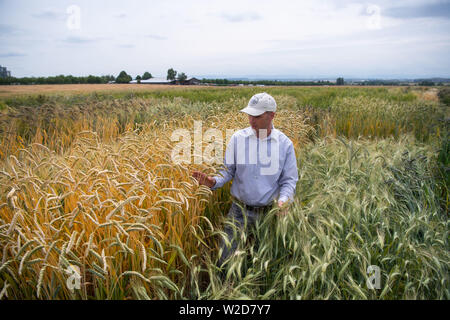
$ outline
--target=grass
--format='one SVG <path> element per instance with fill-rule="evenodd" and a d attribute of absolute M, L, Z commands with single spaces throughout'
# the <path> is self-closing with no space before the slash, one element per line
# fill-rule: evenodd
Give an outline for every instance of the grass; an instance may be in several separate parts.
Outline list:
<path fill-rule="evenodd" d="M 0 116 L 2 127 L 0 132 L 1 158 L 5 158 L 9 153 L 13 153 L 30 143 L 41 143 L 60 153 L 70 147 L 76 134 L 85 130 L 97 131 L 101 139 L 115 139 L 128 128 L 135 128 L 140 125 L 155 121 L 159 123 L 170 120 L 174 117 L 183 117 L 195 114 L 202 119 L 212 114 L 219 116 L 230 111 L 237 111 L 247 103 L 248 97 L 256 92 L 257 88 L 210 88 L 206 89 L 183 89 L 146 91 L 133 93 L 113 92 L 106 93 L 102 92 L 77 95 L 36 95 L 7 98 L 2 103 L 4 109 Z M 414 132 L 417 139 L 424 141 L 441 136 L 442 124 L 438 122 L 448 114 L 448 107 L 424 98 L 428 91 L 418 90 L 414 91 L 398 88 L 281 88 L 273 87 L 263 89 L 274 95 L 280 105 L 284 109 L 302 112 L 308 118 L 308 123 L 315 128 L 317 137 L 328 135 L 351 137 L 366 136 L 379 137 L 398 136 L 406 132 Z"/>
<path fill-rule="evenodd" d="M 223 236 L 224 216 L 230 206 L 229 185 L 213 193 L 199 184 L 189 175 L 194 168 L 213 174 L 220 165 L 174 165 L 171 160 L 171 132 L 178 127 L 193 130 L 194 120 L 203 120 L 203 129 L 216 128 L 222 130 L 247 127 L 247 118 L 238 111 L 259 88 L 221 88 L 95 93 L 12 97 L 2 100 L 0 119 L 3 129 L 1 138 L 0 203 L 0 299 L 279 299 L 448 299 L 449 248 L 448 243 L 448 128 L 442 120 L 449 109 L 426 89 L 386 88 L 267 88 L 263 89 L 275 96 L 279 107 L 274 125 L 291 137 L 296 150 L 300 178 L 294 203 L 286 217 L 280 218 L 275 210 L 260 220 L 255 230 L 243 234 L 237 255 L 229 261 L 223 279 L 215 266 L 219 239 Z M 378 265 L 382 275 L 380 290 L 367 289 L 368 265 Z M 66 286 L 68 266 L 80 268 L 82 288 L 73 292 Z"/>
<path fill-rule="evenodd" d="M 352 159 L 349 152 L 349 141 L 325 141 L 308 147 L 299 157 L 299 167 L 300 177 L 295 204 L 287 217 L 281 218 L 272 213 L 262 219 L 254 232 L 254 237 L 259 246 L 254 248 L 248 242 L 242 244 L 241 252 L 252 252 L 234 257 L 230 262 L 230 272 L 226 281 L 234 283 L 230 291 L 210 287 L 205 298 L 300 299 L 448 299 L 448 216 L 440 211 L 438 199 L 431 177 L 427 176 L 429 148 L 417 145 L 411 137 L 405 137 L 396 143 L 390 139 L 373 142 L 361 140 L 354 143 L 354 148 L 360 150 Z M 369 264 L 381 267 L 381 290 L 369 290 L 366 285 L 368 275 L 366 271 Z"/>

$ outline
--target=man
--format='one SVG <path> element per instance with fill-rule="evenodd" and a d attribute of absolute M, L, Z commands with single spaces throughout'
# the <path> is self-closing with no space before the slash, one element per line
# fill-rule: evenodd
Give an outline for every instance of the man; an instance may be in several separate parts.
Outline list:
<path fill-rule="evenodd" d="M 286 214 L 285 203 L 292 201 L 298 179 L 298 173 L 295 153 L 292 141 L 280 131 L 274 128 L 272 122 L 275 115 L 277 105 L 273 97 L 264 92 L 254 95 L 250 100 L 247 107 L 240 111 L 248 114 L 250 127 L 237 131 L 231 138 L 227 148 L 224 162 L 226 169 L 220 171 L 219 175 L 213 177 L 195 170 L 192 175 L 199 183 L 207 186 L 214 190 L 219 188 L 232 179 L 231 193 L 233 197 L 233 203 L 228 214 L 228 218 L 234 221 L 239 230 L 248 225 L 254 225 L 259 215 L 266 213 L 271 209 L 273 201 L 276 200 L 281 214 Z M 233 239 L 233 229 L 229 227 L 224 228 L 231 246 L 226 246 L 223 240 L 221 245 L 222 255 L 219 260 L 219 266 L 237 249 L 237 243 Z"/>

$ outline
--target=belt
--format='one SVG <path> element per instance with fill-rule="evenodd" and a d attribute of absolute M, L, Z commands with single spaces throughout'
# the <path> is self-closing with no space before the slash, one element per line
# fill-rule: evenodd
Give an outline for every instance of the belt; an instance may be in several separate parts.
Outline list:
<path fill-rule="evenodd" d="M 245 205 L 245 209 L 248 210 L 258 212 L 262 212 L 260 211 L 264 212 L 269 211 L 272 207 L 272 205 L 263 206 L 257 207 L 253 206 Z"/>
<path fill-rule="evenodd" d="M 264 212 L 269 211 L 273 206 L 273 204 L 272 203 L 268 205 L 264 206 L 251 206 L 244 203 L 238 199 L 234 197 L 233 196 L 233 201 L 237 203 L 247 210 L 249 210 L 259 212 L 263 211 Z"/>

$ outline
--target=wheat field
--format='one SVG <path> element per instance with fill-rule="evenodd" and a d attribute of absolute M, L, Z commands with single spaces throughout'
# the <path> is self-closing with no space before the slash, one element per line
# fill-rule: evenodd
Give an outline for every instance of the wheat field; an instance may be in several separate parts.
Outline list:
<path fill-rule="evenodd" d="M 299 178 L 294 202 L 284 217 L 278 216 L 276 208 L 261 218 L 254 229 L 242 234 L 237 252 L 230 260 L 223 274 L 217 268 L 218 249 L 231 200 L 228 186 L 213 192 L 200 184 L 190 175 L 194 169 L 213 174 L 221 168 L 221 164 L 175 164 L 170 156 L 176 142 L 171 140 L 172 131 L 182 128 L 194 133 L 194 121 L 202 121 L 204 133 L 208 128 L 218 129 L 226 137 L 226 130 L 248 127 L 247 117 L 238 112 L 259 88 L 179 88 L 172 90 L 157 87 L 149 90 L 74 93 L 70 92 L 7 95 L 0 100 L 0 191 L 0 299 L 449 299 L 448 188 L 448 107 L 437 99 L 435 90 L 402 88 L 263 88 L 275 97 L 279 108 L 273 124 L 293 141 L 298 160 Z M 380 289 L 369 289 L 367 268 L 374 265 L 381 270 Z M 76 279 L 80 287 L 69 287 Z M 203 150 L 209 145 L 203 141 Z"/>

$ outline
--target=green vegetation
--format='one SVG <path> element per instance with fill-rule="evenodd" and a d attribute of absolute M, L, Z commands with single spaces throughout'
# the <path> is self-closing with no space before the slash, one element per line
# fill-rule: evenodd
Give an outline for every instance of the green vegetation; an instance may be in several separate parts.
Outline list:
<path fill-rule="evenodd" d="M 0 85 L 5 85 L 18 84 L 22 85 L 45 84 L 102 84 L 107 83 L 110 81 L 114 81 L 115 77 L 111 75 L 97 76 L 90 75 L 86 77 L 78 77 L 70 75 L 65 76 L 63 75 L 57 75 L 59 76 L 41 77 L 28 77 L 18 78 L 14 77 L 4 78 L 0 78 Z"/>
<path fill-rule="evenodd" d="M 169 68 L 171 69 L 168 69 L 167 74 L 167 80 L 175 80 L 177 74 L 177 70 L 176 72 L 173 68 Z"/>
<path fill-rule="evenodd" d="M 231 259 L 225 275 L 225 287 L 212 269 L 207 270 L 210 283 L 207 288 L 193 293 L 191 298 L 218 299 L 449 299 L 448 283 L 448 269 L 450 260 L 448 240 L 448 215 L 440 209 L 434 178 L 429 176 L 431 150 L 427 147 L 416 143 L 412 137 L 405 136 L 396 142 L 392 139 L 349 141 L 345 139 L 323 140 L 300 151 L 298 160 L 300 177 L 295 204 L 287 217 L 280 218 L 275 211 L 262 218 L 254 231 L 244 236 L 238 249 L 238 254 Z M 368 289 L 366 282 L 368 277 L 367 267 L 374 264 L 382 269 L 381 286 L 379 290 Z"/>
<path fill-rule="evenodd" d="M 448 106 L 450 106 L 450 88 L 445 87 L 440 89 L 438 95 L 439 98 L 442 103 Z"/>
<path fill-rule="evenodd" d="M 116 79 L 116 83 L 129 83 L 132 79 L 133 78 L 124 71 L 121 71 L 117 78 Z"/>
<path fill-rule="evenodd" d="M 337 77 L 336 84 L 337 85 L 344 85 L 344 78 L 340 77 L 338 79 Z"/>
<path fill-rule="evenodd" d="M 284 218 L 275 209 L 261 219 L 254 230 L 249 230 L 241 238 L 238 250 L 221 274 L 215 265 L 226 213 L 230 205 L 230 184 L 214 192 L 200 186 L 189 175 L 194 168 L 214 173 L 219 165 L 174 165 L 170 159 L 173 143 L 169 138 L 173 129 L 184 128 L 193 131 L 193 120 L 204 120 L 203 129 L 213 127 L 223 131 L 248 126 L 247 118 L 239 112 L 253 94 L 263 90 L 246 88 L 186 88 L 141 92 L 117 92 L 71 95 L 37 95 L 10 97 L 0 101 L 0 160 L 0 253 L 0 299 L 239 299 L 450 299 L 449 280 L 450 250 L 448 241 L 449 155 L 447 91 L 425 88 L 354 88 L 336 87 L 320 88 L 268 87 L 263 89 L 274 96 L 279 108 L 273 124 L 292 138 L 298 159 L 299 181 L 294 202 Z M 81 270 L 82 289 L 71 292 L 66 285 L 67 275 L 64 270 L 70 265 L 77 265 Z M 377 265 L 381 271 L 381 289 L 375 290 L 366 287 L 369 265 Z"/>
<path fill-rule="evenodd" d="M 154 76 L 150 75 L 152 74 L 146 71 L 143 75 L 142 78 L 143 80 L 147 80 L 153 77 Z"/>
<path fill-rule="evenodd" d="M 182 73 L 178 74 L 177 79 L 180 83 L 184 83 L 185 80 L 186 82 L 187 76 L 183 71 Z"/>
<path fill-rule="evenodd" d="M 331 85 L 335 85 L 335 83 L 328 81 L 324 80 L 314 81 L 294 81 L 272 80 L 240 80 L 218 79 L 209 79 L 203 78 L 200 83 L 209 84 L 214 84 L 219 86 L 238 85 L 252 85 L 275 86 L 316 86 Z"/>

